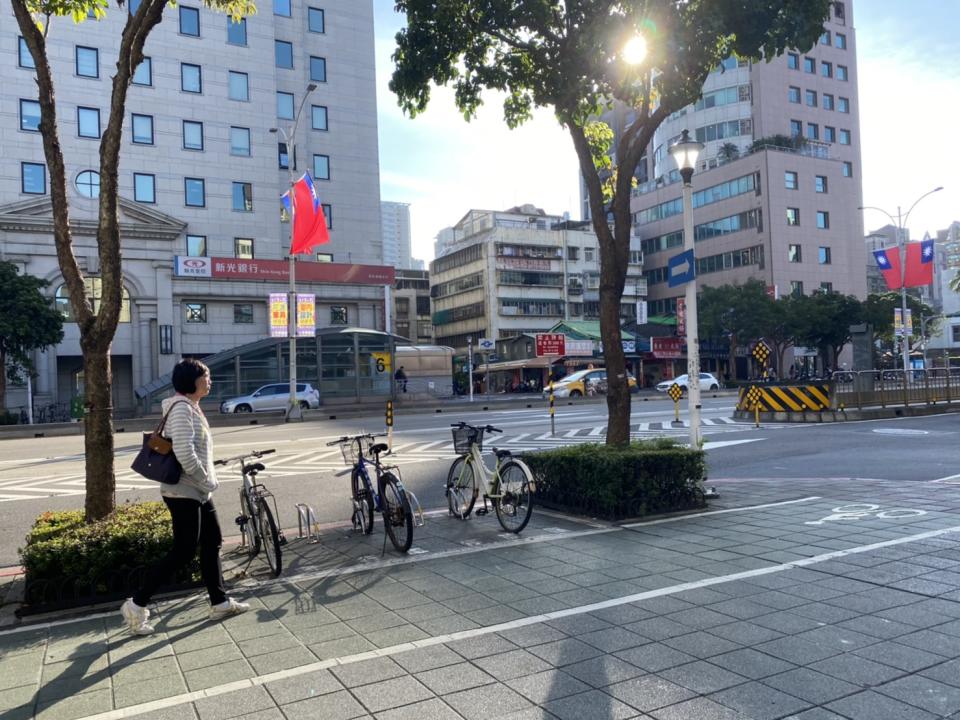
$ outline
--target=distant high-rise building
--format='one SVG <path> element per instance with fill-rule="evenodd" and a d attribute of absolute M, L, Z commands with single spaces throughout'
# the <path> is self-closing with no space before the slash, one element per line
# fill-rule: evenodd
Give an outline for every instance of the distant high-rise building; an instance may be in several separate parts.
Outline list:
<path fill-rule="evenodd" d="M 405 203 L 386 201 L 381 201 L 381 227 L 384 259 L 384 263 L 399 269 L 411 269 L 411 233 L 409 204 Z"/>
<path fill-rule="evenodd" d="M 928 357 L 932 358 L 935 364 L 942 365 L 944 356 L 953 358 L 953 365 L 960 365 L 960 294 L 950 287 L 951 282 L 960 276 L 960 222 L 954 221 L 947 229 L 938 231 L 936 235 L 936 261 L 934 281 L 935 291 L 935 308 L 939 314 L 944 316 L 940 324 L 940 331 L 931 337 L 928 344 Z"/>

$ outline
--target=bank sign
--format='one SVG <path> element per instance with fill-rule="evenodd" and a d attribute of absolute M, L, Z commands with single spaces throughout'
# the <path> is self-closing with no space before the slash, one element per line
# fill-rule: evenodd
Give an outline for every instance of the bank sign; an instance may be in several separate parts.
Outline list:
<path fill-rule="evenodd" d="M 289 282 L 289 261 L 186 256 L 174 256 L 174 273 L 176 277 L 190 277 L 210 279 L 269 281 Z M 298 262 L 296 266 L 296 278 L 298 282 L 315 282 L 362 285 L 393 285 L 395 278 L 394 267 L 353 264 L 313 262 Z"/>

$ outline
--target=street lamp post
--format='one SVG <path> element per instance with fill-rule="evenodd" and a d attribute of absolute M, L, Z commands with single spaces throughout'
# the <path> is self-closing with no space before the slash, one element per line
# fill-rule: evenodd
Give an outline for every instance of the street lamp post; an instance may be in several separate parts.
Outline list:
<path fill-rule="evenodd" d="M 473 340 L 472 336 L 468 336 L 468 373 L 469 395 L 469 401 L 474 402 L 473 373 Z"/>
<path fill-rule="evenodd" d="M 287 148 L 287 167 L 288 171 L 291 214 L 290 221 L 289 286 L 288 313 L 289 353 L 289 398 L 287 412 L 285 417 L 286 421 L 304 419 L 297 397 L 297 381 L 296 338 L 298 309 L 295 274 L 295 256 L 293 252 L 294 228 L 294 217 L 296 212 L 294 163 L 296 156 L 296 133 L 302 111 L 308 97 L 318 86 L 314 83 L 309 83 L 294 117 L 294 121 L 288 132 L 279 127 L 271 128 L 268 132 L 281 135 Z"/>
<path fill-rule="evenodd" d="M 688 412 L 690 429 L 690 446 L 694 449 L 701 447 L 702 437 L 700 425 L 701 401 L 699 376 L 700 372 L 696 270 L 694 229 L 692 199 L 692 180 L 697 158 L 705 145 L 690 138 L 688 131 L 684 130 L 680 140 L 668 150 L 678 166 L 683 182 L 682 189 L 684 250 L 693 252 L 693 264 L 694 278 L 687 283 L 685 295 L 686 320 Z"/>
<path fill-rule="evenodd" d="M 902 328 L 902 359 L 904 374 L 904 381 L 906 382 L 909 369 L 909 342 L 908 329 L 906 325 L 907 309 L 905 281 L 906 261 L 906 242 L 905 225 L 912 211 L 920 201 L 932 194 L 942 190 L 942 185 L 920 196 L 910 207 L 904 216 L 901 212 L 901 207 L 897 206 L 897 215 L 895 219 L 891 213 L 880 208 L 872 206 L 860 206 L 858 210 L 865 210 L 869 209 L 878 211 L 887 216 L 897 229 L 897 245 L 900 258 L 900 284 Z"/>

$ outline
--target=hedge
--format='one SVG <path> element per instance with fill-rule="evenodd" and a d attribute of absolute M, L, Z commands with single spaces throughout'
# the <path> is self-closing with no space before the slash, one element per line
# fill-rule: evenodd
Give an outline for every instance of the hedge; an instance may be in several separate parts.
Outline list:
<path fill-rule="evenodd" d="M 144 567 L 164 556 L 172 545 L 172 528 L 169 512 L 163 502 L 125 503 L 103 520 L 89 524 L 84 523 L 84 512 L 80 510 L 41 513 L 26 538 L 26 546 L 18 550 L 25 570 L 25 601 L 28 606 L 43 605 L 61 606 L 106 600 L 129 595 L 138 583 Z M 199 560 L 195 558 L 193 563 L 171 581 L 176 585 L 193 584 L 199 579 Z"/>
<path fill-rule="evenodd" d="M 706 476 L 705 453 L 701 450 L 691 450 L 665 437 L 618 447 L 594 444 L 584 444 L 525 454 L 523 458 L 532 470 L 537 484 L 535 502 L 547 507 L 610 520 L 614 520 L 705 507 L 702 483 Z"/>

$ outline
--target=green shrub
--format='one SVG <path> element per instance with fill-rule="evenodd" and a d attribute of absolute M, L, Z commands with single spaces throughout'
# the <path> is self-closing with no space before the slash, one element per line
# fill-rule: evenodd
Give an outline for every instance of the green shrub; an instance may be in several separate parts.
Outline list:
<path fill-rule="evenodd" d="M 636 442 L 621 448 L 595 444 L 585 444 L 526 454 L 523 458 L 531 468 L 537 483 L 536 503 L 557 509 L 613 520 L 704 507 L 702 483 L 706 476 L 705 456 L 703 450 L 690 450 L 667 438 Z"/>
<path fill-rule="evenodd" d="M 14 425 L 18 423 L 19 415 L 9 411 L 4 410 L 0 410 L 0 425 Z"/>
<path fill-rule="evenodd" d="M 143 568 L 164 556 L 172 545 L 172 527 L 169 513 L 162 501 L 121 505 L 105 519 L 91 524 L 85 524 L 83 511 L 45 512 L 38 517 L 26 538 L 26 545 L 19 550 L 25 573 L 27 603 L 32 604 L 126 593 L 134 589 Z M 192 564 L 172 581 L 176 583 L 190 582 L 199 578 L 199 564 L 196 557 Z"/>

